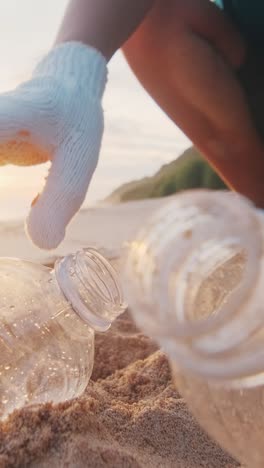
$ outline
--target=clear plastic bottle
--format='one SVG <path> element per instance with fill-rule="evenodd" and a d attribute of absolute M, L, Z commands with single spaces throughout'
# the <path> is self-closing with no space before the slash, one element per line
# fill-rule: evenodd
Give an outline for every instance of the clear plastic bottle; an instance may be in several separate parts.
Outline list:
<path fill-rule="evenodd" d="M 167 206 L 155 214 L 128 249 L 123 274 L 124 292 L 138 325 L 147 333 L 157 340 L 169 356 L 176 384 L 202 426 L 228 451 L 241 462 L 252 468 L 263 468 L 264 464 L 264 300 L 264 216 L 241 196 L 224 192 L 197 191 L 176 196 Z"/>
<path fill-rule="evenodd" d="M 86 249 L 57 261 L 54 269 L 17 259 L 0 258 L 0 418 L 6 418 L 13 410 L 29 404 L 36 404 L 51 401 L 56 403 L 77 397 L 85 390 L 92 372 L 94 357 L 94 331 L 106 331 L 110 326 L 112 321 L 126 309 L 124 304 L 115 272 L 106 259 L 93 249 Z"/>

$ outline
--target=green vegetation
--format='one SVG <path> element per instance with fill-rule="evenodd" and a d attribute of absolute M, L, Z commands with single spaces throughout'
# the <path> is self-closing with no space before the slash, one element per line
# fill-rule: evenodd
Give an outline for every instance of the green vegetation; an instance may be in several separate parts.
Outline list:
<path fill-rule="evenodd" d="M 155 175 L 125 184 L 113 192 L 107 200 L 115 202 L 123 202 L 131 200 L 135 200 L 168 196 L 174 193 L 188 189 L 203 188 L 218 190 L 227 188 L 225 184 L 217 174 L 205 160 L 201 156 L 196 149 L 192 147 L 183 153 L 184 154 L 172 162 L 162 167 Z"/>

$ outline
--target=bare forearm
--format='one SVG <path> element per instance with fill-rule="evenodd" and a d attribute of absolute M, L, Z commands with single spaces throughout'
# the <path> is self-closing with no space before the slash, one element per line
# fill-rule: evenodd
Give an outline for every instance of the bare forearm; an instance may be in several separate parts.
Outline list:
<path fill-rule="evenodd" d="M 96 48 L 109 60 L 114 53 L 118 50 L 138 26 L 155 1 L 153 0 L 70 0 L 69 4 L 56 40 L 57 44 L 62 42 L 73 41 L 79 41 Z"/>

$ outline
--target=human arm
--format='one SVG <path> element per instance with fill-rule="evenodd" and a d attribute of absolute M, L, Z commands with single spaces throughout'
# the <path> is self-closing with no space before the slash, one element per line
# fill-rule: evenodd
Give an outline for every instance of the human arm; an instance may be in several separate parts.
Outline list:
<path fill-rule="evenodd" d="M 56 44 L 73 41 L 82 42 L 100 51 L 108 61 L 140 24 L 144 17 L 150 10 L 155 1 L 153 0 L 71 0 L 69 4 L 56 39 Z"/>

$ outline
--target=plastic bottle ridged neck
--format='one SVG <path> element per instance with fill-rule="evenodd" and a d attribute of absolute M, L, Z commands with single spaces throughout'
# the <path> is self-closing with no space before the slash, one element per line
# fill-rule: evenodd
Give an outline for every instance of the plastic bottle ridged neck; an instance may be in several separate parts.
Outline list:
<path fill-rule="evenodd" d="M 100 331 L 104 331 L 109 328 L 113 320 L 123 312 L 126 308 L 118 282 L 117 275 L 110 263 L 98 252 L 94 249 L 89 248 L 78 252 L 74 255 L 70 255 L 56 262 L 55 271 L 57 281 L 63 293 L 74 309 L 86 323 L 87 323 L 94 329 Z"/>

